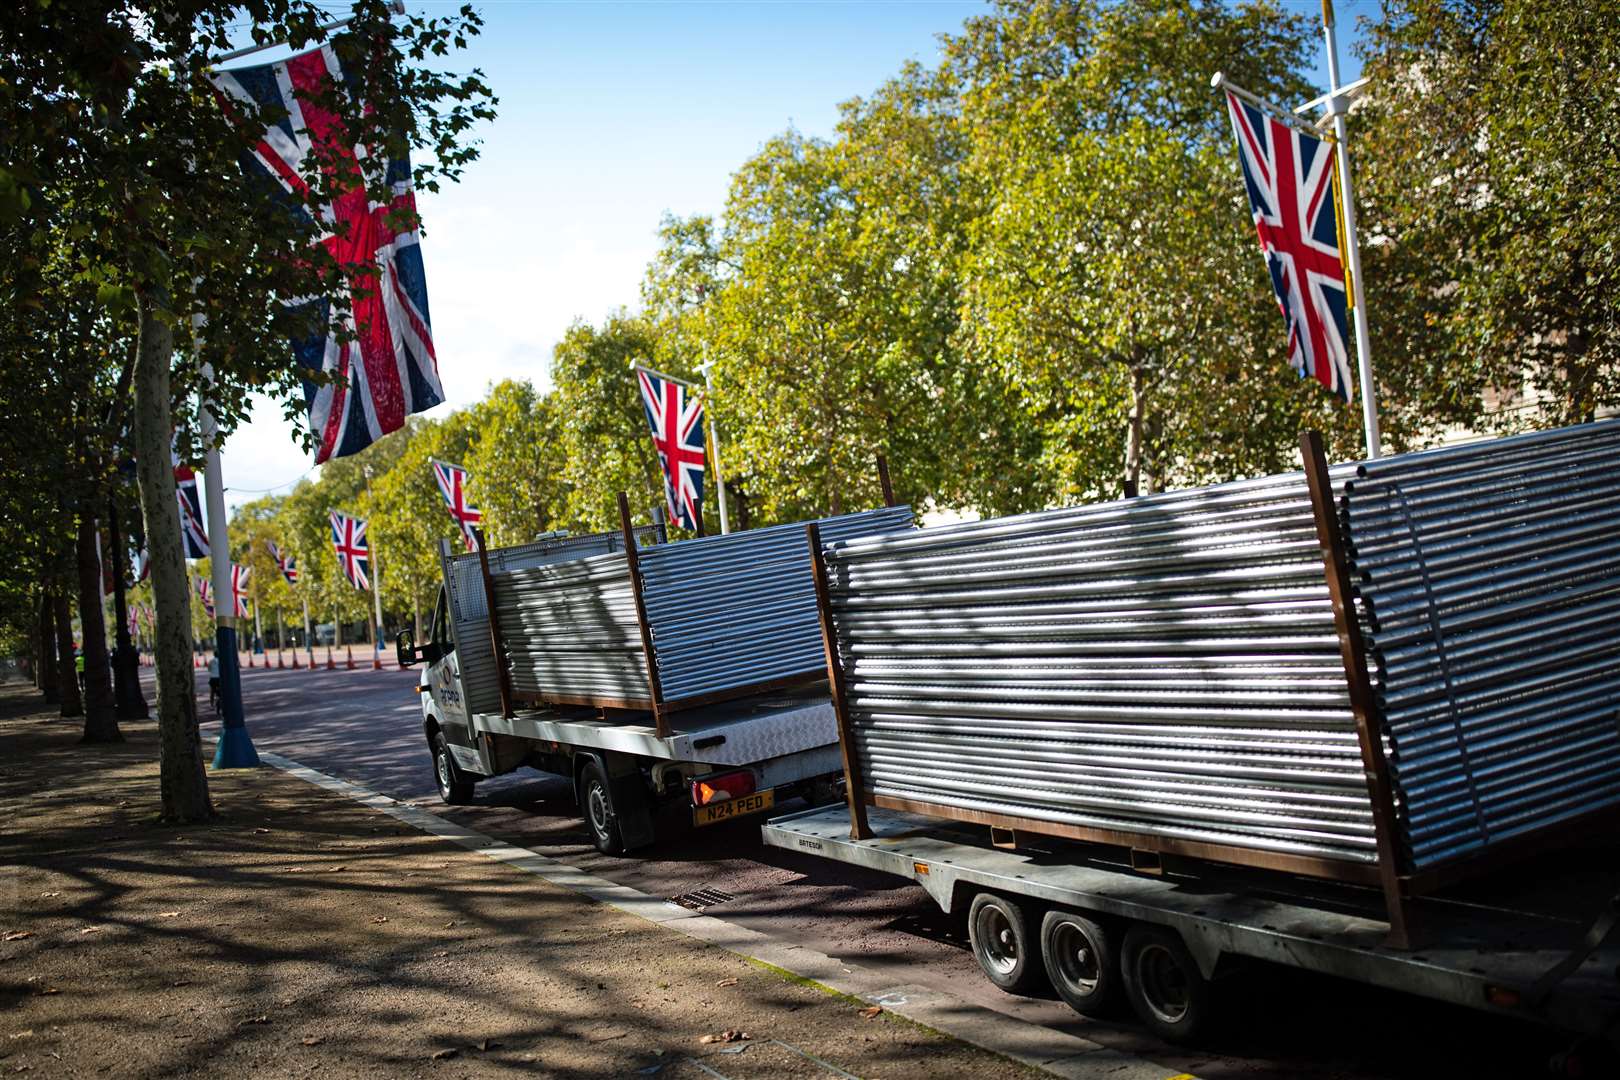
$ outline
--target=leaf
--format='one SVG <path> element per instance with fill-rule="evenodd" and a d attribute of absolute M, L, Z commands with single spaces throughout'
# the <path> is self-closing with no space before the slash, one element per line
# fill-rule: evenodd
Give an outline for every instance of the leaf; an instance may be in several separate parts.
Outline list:
<path fill-rule="evenodd" d="M 736 1029 L 729 1029 L 717 1034 L 707 1034 L 701 1037 L 699 1041 L 704 1044 L 722 1044 L 750 1040 L 751 1036 L 747 1033 Z"/>
<path fill-rule="evenodd" d="M 716 987 L 729 987 L 736 986 L 739 980 L 734 977 L 719 979 L 715 984 Z"/>
<path fill-rule="evenodd" d="M 430 1056 L 432 1060 L 445 1060 L 457 1057 L 460 1051 L 456 1048 L 445 1048 L 432 1053 Z"/>
<path fill-rule="evenodd" d="M 479 1051 L 484 1052 L 499 1048 L 502 1044 L 490 1039 L 486 1038 L 479 1041 L 476 1047 Z"/>
<path fill-rule="evenodd" d="M 324 1042 L 324 1038 L 320 1036 L 308 1036 L 301 1040 L 302 1045 L 309 1047 L 317 1046 Z"/>
<path fill-rule="evenodd" d="M 8 932 L 0 936 L 0 941 L 4 941 L 8 942 L 26 939 L 35 936 L 32 931 L 21 930 Z"/>
<path fill-rule="evenodd" d="M 88 935 L 102 932 L 104 928 L 100 926 L 88 926 L 80 929 L 79 932 L 82 935 Z"/>
<path fill-rule="evenodd" d="M 238 1022 L 238 1027 L 253 1025 L 265 1025 L 270 1023 L 269 1016 L 260 1014 L 262 1015 L 246 1018 Z"/>
<path fill-rule="evenodd" d="M 874 1005 L 858 1010 L 858 1014 L 865 1019 L 874 1019 L 883 1013 L 883 1008 L 878 1005 Z"/>
<path fill-rule="evenodd" d="M 177 911 L 170 911 L 157 913 L 159 918 L 174 918 L 179 916 L 181 912 Z"/>
<path fill-rule="evenodd" d="M 375 924 L 383 924 L 389 922 L 389 917 L 385 915 L 379 915 L 372 917 L 371 922 Z"/>

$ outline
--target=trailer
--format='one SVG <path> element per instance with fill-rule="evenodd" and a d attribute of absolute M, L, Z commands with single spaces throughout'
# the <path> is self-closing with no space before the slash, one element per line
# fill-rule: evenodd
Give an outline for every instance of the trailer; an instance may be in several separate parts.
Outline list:
<path fill-rule="evenodd" d="M 1454 894 L 1424 897 L 1412 905 L 1414 948 L 1394 947 L 1378 889 L 1166 856 L 1149 863 L 1139 852 L 1047 837 L 994 835 L 990 828 L 892 810 L 868 809 L 869 837 L 854 840 L 849 807 L 835 804 L 772 819 L 761 829 L 766 845 L 914 880 L 944 912 L 965 916 L 973 956 L 990 982 L 1010 994 L 1028 993 L 1048 984 L 1078 1013 L 1106 1017 L 1122 999 L 1147 1028 L 1170 1042 L 1195 1042 L 1211 1023 L 1222 979 L 1259 960 L 1548 1025 L 1598 1044 L 1581 1050 L 1588 1060 L 1620 1049 L 1620 945 L 1611 933 L 1620 915 L 1620 846 L 1612 832 L 1538 862 L 1525 874 L 1507 872 L 1479 880 Z"/>
<path fill-rule="evenodd" d="M 806 532 L 845 771 L 847 805 L 768 823 L 765 842 L 916 879 L 948 912 L 964 906 L 975 956 L 995 984 L 1015 992 L 1048 977 L 1075 1008 L 1091 1012 L 1121 992 L 1159 1035 L 1188 1039 L 1207 1018 L 1210 981 L 1227 958 L 1260 958 L 1612 1037 L 1620 1010 L 1620 955 L 1608 942 L 1620 913 L 1620 634 L 1620 421 L 1604 422 L 1330 468 L 1317 435 L 1302 436 L 1303 472 L 890 535 L 830 540 L 811 525 Z"/>
<path fill-rule="evenodd" d="M 842 771 L 813 594 L 802 545 L 802 523 L 667 543 L 661 523 L 634 528 L 621 495 L 621 530 L 578 537 L 553 533 L 524 546 L 459 552 L 444 540 L 439 551 L 443 576 L 427 641 L 418 646 L 410 630 L 399 634 L 400 665 L 425 665 L 418 684 L 423 730 L 440 795 L 447 804 L 467 804 L 480 780 L 527 767 L 569 779 L 596 848 L 612 854 L 652 844 L 658 811 L 684 805 L 698 828 L 766 811 L 795 796 L 822 803 L 837 797 Z M 906 506 L 823 519 L 819 526 L 848 537 L 905 528 L 912 518 Z"/>

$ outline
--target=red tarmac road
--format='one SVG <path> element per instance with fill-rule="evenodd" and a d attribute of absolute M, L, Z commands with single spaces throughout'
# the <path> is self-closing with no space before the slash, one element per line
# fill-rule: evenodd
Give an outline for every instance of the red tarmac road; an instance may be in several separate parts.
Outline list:
<path fill-rule="evenodd" d="M 996 991 L 977 971 L 960 917 L 945 917 L 915 884 L 761 845 L 755 820 L 695 830 L 678 817 L 661 821 L 658 846 L 624 857 L 603 856 L 592 847 L 565 780 L 528 770 L 480 783 L 475 805 L 452 809 L 439 803 L 420 723 L 416 671 L 370 670 L 370 647 L 356 657 L 357 670 L 298 670 L 243 670 L 244 708 L 255 745 L 401 800 L 415 802 L 459 823 L 654 895 L 669 896 L 708 887 L 733 897 L 707 912 L 790 944 L 804 945 L 865 968 L 893 972 L 895 984 L 923 984 L 1034 1023 L 1048 1025 L 1165 1066 L 1165 1074 L 1253 1080 L 1453 1076 L 1526 1078 L 1541 1075 L 1547 1056 L 1562 1045 L 1555 1036 L 1441 1004 L 1266 966 L 1222 983 L 1229 1018 L 1205 1050 L 1175 1049 L 1140 1031 L 1128 1016 L 1102 1021 L 1079 1017 L 1057 1001 L 1013 998 Z M 207 673 L 199 671 L 200 707 L 207 717 Z M 211 746 L 218 724 L 204 724 L 205 744 Z"/>

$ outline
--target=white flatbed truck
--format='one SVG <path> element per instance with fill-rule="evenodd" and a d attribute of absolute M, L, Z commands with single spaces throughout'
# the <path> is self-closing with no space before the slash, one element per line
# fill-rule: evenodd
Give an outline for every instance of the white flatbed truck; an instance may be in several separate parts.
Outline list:
<path fill-rule="evenodd" d="M 441 798 L 448 804 L 467 804 L 478 781 L 526 767 L 569 779 L 596 848 L 612 854 L 653 844 L 657 810 L 689 804 L 694 826 L 704 826 L 772 809 L 780 799 L 801 796 L 821 803 L 837 797 L 842 773 L 836 724 L 824 681 L 729 700 L 669 714 L 661 732 L 651 713 L 630 708 L 605 708 L 582 705 L 527 705 L 503 711 L 498 700 L 496 662 L 478 557 L 454 553 L 446 541 L 440 552 L 445 581 L 438 594 L 428 641 L 418 646 L 409 630 L 399 635 L 400 665 L 424 664 L 419 684 L 422 724 Z M 624 550 L 620 534 L 558 535 L 526 545 L 487 552 L 490 562 L 502 571 L 549 565 Z"/>
<path fill-rule="evenodd" d="M 877 808 L 867 809 L 870 839 L 852 840 L 849 807 L 834 805 L 774 818 L 761 829 L 767 845 L 914 880 L 945 913 L 965 913 L 973 955 L 990 981 L 1010 994 L 1033 990 L 1046 981 L 1078 1013 L 1102 1014 L 1123 997 L 1147 1028 L 1170 1041 L 1194 1041 L 1209 1022 L 1219 978 L 1251 961 L 1265 961 L 1549 1025 L 1581 1039 L 1566 1061 L 1588 1063 L 1567 1075 L 1613 1076 L 1620 1025 L 1620 839 L 1609 833 L 1448 894 L 1415 902 L 1416 947 L 1404 951 L 1386 944 L 1389 924 L 1377 889 L 1194 861 L 1133 867 L 1130 851 L 1019 834 L 1015 846 L 997 846 L 990 828 Z"/>

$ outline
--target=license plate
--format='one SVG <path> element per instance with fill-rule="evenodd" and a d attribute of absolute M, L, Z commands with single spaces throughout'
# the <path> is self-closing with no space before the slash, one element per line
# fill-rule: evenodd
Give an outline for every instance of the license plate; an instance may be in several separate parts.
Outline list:
<path fill-rule="evenodd" d="M 774 806 L 774 790 L 768 790 L 725 801 L 694 808 L 694 825 L 704 826 L 769 809 Z"/>

